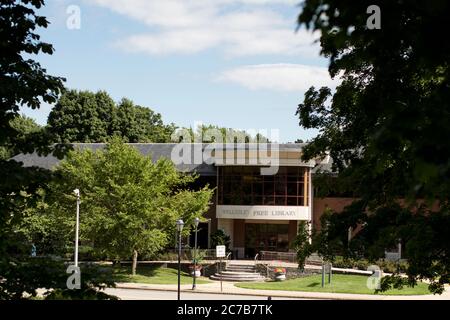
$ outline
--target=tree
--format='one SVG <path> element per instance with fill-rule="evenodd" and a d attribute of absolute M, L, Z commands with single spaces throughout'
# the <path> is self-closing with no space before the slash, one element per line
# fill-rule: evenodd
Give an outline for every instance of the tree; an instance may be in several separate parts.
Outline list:
<path fill-rule="evenodd" d="M 293 246 L 297 253 L 297 260 L 299 265 L 299 269 L 303 270 L 307 259 L 312 253 L 312 246 L 310 243 L 310 238 L 311 236 L 309 230 L 309 225 L 307 221 L 299 221 L 297 234 L 293 242 Z"/>
<path fill-rule="evenodd" d="M 183 137 L 191 142 L 200 142 L 209 143 L 213 142 L 222 143 L 239 143 L 243 142 L 248 143 L 264 143 L 269 142 L 268 138 L 259 133 L 253 136 L 252 133 L 237 129 L 230 128 L 220 127 L 216 125 L 207 125 L 201 124 L 196 127 L 195 130 L 192 128 L 183 128 L 181 133 L 187 133 L 187 136 Z"/>
<path fill-rule="evenodd" d="M 107 270 L 99 268 L 93 265 L 81 265 L 80 289 L 76 290 L 71 290 L 66 287 L 67 274 L 64 272 L 66 267 L 64 261 L 45 257 L 40 257 L 32 258 L 28 257 L 20 264 L 6 270 L 2 275 L 7 280 L 0 283 L 0 300 L 24 299 L 24 292 L 33 297 L 37 297 L 37 292 L 36 288 L 44 289 L 43 298 L 47 300 L 59 299 L 72 300 L 116 300 L 117 298 L 98 290 L 98 288 L 102 289 L 115 286 L 112 276 L 111 269 Z"/>
<path fill-rule="evenodd" d="M 53 48 L 50 44 L 40 41 L 40 37 L 33 31 L 38 27 L 47 27 L 48 21 L 43 17 L 36 14 L 34 10 L 42 6 L 43 1 L 1 1 L 0 8 L 0 67 L 0 146 L 13 146 L 19 150 L 31 151 L 37 148 L 45 148 L 47 144 L 31 142 L 16 144 L 21 132 L 13 126 L 15 118 L 19 116 L 19 110 L 21 106 L 37 109 L 40 105 L 40 100 L 50 103 L 54 102 L 62 87 L 62 78 L 51 76 L 47 74 L 40 64 L 30 58 L 24 59 L 23 54 L 53 54 Z M 25 262 L 23 258 L 25 248 L 22 243 L 17 243 L 13 231 L 16 224 L 21 221 L 23 205 L 28 202 L 32 202 L 34 193 L 41 183 L 45 183 L 47 178 L 43 170 L 28 169 L 24 168 L 17 162 L 0 159 L 0 221 L 0 297 L 5 294 L 22 297 L 25 288 L 31 291 L 36 289 L 21 270 Z"/>
<path fill-rule="evenodd" d="M 111 132 L 111 125 L 115 111 L 115 104 L 111 97 L 104 91 L 99 91 L 96 93 L 85 91 L 67 90 L 61 96 L 55 106 L 49 114 L 47 130 L 52 135 L 54 142 L 61 143 L 84 142 L 84 143 L 95 142 L 106 142 Z"/>
<path fill-rule="evenodd" d="M 73 229 L 73 211 L 74 197 L 71 191 L 76 187 L 80 189 L 82 195 L 80 225 L 81 241 L 91 244 L 94 250 L 113 259 L 126 259 L 132 257 L 133 263 L 133 274 L 135 274 L 138 256 L 154 256 L 169 245 L 176 230 L 176 220 L 182 218 L 187 225 L 192 224 L 195 217 L 200 217 L 207 211 L 213 191 L 207 187 L 197 190 L 188 189 L 197 176 L 180 174 L 169 159 L 161 159 L 152 164 L 151 157 L 141 155 L 137 149 L 124 143 L 118 138 L 114 138 L 105 149 L 94 152 L 88 149 L 71 151 L 54 172 L 59 177 L 50 186 L 51 191 L 48 197 L 49 209 L 53 216 L 65 216 L 69 229 Z M 187 233 L 189 228 L 185 228 Z"/>
<path fill-rule="evenodd" d="M 215 247 L 219 245 L 225 245 L 227 252 L 229 249 L 229 247 L 231 243 L 231 239 L 229 235 L 227 235 L 223 229 L 218 229 L 218 230 L 211 234 L 211 243 L 212 247 Z"/>
<path fill-rule="evenodd" d="M 40 134 L 42 130 L 42 127 L 36 123 L 33 119 L 24 115 L 18 115 L 10 121 L 10 125 L 12 129 L 16 132 L 14 139 L 9 138 L 5 141 L 3 146 L 0 146 L 0 158 L 5 160 L 19 153 L 17 146 L 23 145 L 25 142 L 29 141 L 32 135 Z"/>
<path fill-rule="evenodd" d="M 408 256 L 408 283 L 413 285 L 416 279 L 425 278 L 431 280 L 430 291 L 442 292 L 444 284 L 450 281 L 450 220 L 448 196 L 450 192 L 450 144 L 448 139 L 450 135 L 449 78 L 450 43 L 435 40 L 432 36 L 445 28 L 449 4 L 443 0 L 426 3 L 419 1 L 377 1 L 381 9 L 382 20 L 380 29 L 368 29 L 366 10 L 373 1 L 358 1 L 350 5 L 344 1 L 325 1 L 305 0 L 298 20 L 300 25 L 320 32 L 321 54 L 329 58 L 329 75 L 341 77 L 341 82 L 333 94 L 330 88 L 309 88 L 297 111 L 301 127 L 319 129 L 319 134 L 304 149 L 305 160 L 329 153 L 333 159 L 333 170 L 338 172 L 338 183 L 352 187 L 353 195 L 359 199 L 336 218 L 329 218 L 328 234 L 321 239 L 344 254 L 354 254 L 354 243 L 365 255 L 380 256 L 383 247 L 393 245 L 401 238 Z M 362 226 L 366 227 L 348 244 L 345 239 L 348 227 Z M 393 277 L 385 279 L 384 288 L 399 282 Z M 403 199 L 403 206 L 398 206 L 399 199 Z"/>
<path fill-rule="evenodd" d="M 54 103 L 63 88 L 63 78 L 49 75 L 39 63 L 32 59 L 33 55 L 42 54 L 52 54 L 54 50 L 51 44 L 40 41 L 40 36 L 34 31 L 38 28 L 46 28 L 49 23 L 46 18 L 37 14 L 35 10 L 41 8 L 44 0 L 2 0 L 0 6 L 0 146 L 6 146 L 17 152 L 30 152 L 47 153 L 53 151 L 55 155 L 61 156 L 64 149 L 50 148 L 48 137 L 42 131 L 34 131 L 30 122 L 19 118 L 19 111 L 21 107 L 36 109 L 40 107 L 41 102 Z M 27 209 L 33 206 L 41 197 L 37 190 L 44 189 L 52 176 L 49 171 L 36 168 L 24 168 L 21 163 L 12 160 L 0 159 L 0 299 L 24 299 L 26 294 L 36 296 L 38 288 L 56 289 L 66 297 L 72 294 L 65 291 L 67 275 L 64 264 L 46 257 L 35 259 L 30 257 L 30 243 L 23 239 L 20 229 L 24 222 L 24 215 Z M 80 296 L 89 293 L 91 297 L 97 293 L 96 289 L 103 283 L 112 284 L 108 281 L 97 282 L 85 275 L 82 279 L 82 290 L 76 293 Z M 106 298 L 108 295 L 102 294 L 97 298 Z"/>
<path fill-rule="evenodd" d="M 169 142 L 171 134 L 176 129 L 173 124 L 165 125 L 162 120 L 161 115 L 148 108 L 136 105 L 130 100 L 125 98 L 117 105 L 105 90 L 95 93 L 88 91 L 66 90 L 61 96 L 49 115 L 47 130 L 54 142 L 63 143 L 95 143 L 106 142 L 113 136 L 120 136 L 126 141 L 131 143 L 160 142 Z"/>
<path fill-rule="evenodd" d="M 39 63 L 29 58 L 24 58 L 22 54 L 36 55 L 40 53 L 53 55 L 54 50 L 51 44 L 40 41 L 40 36 L 33 31 L 38 27 L 46 28 L 49 23 L 45 17 L 37 15 L 33 9 L 39 9 L 45 1 L 39 0 L 27 0 L 21 1 L 3 0 L 0 7 L 0 49 L 2 53 L 0 57 L 0 105 L 0 145 L 4 145 L 6 141 L 12 139 L 17 135 L 17 131 L 11 125 L 11 121 L 18 115 L 21 106 L 37 109 L 41 105 L 41 100 L 47 103 L 55 102 L 63 86 L 64 78 L 48 75 Z M 29 146 L 29 150 L 36 146 Z"/>
<path fill-rule="evenodd" d="M 134 143 L 139 142 L 170 142 L 171 135 L 175 129 L 175 125 L 164 125 L 161 115 L 148 108 L 134 105 L 132 101 L 124 98 L 117 107 L 116 114 L 112 127 L 113 133 L 126 139 L 126 141 Z"/>

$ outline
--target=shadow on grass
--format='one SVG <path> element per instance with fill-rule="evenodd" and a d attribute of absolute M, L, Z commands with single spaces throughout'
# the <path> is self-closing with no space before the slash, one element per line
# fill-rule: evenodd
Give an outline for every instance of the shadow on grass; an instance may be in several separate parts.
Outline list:
<path fill-rule="evenodd" d="M 314 282 L 309 284 L 308 283 L 307 287 L 318 287 L 319 285 L 319 283 L 318 282 Z"/>
<path fill-rule="evenodd" d="M 114 281 L 119 282 L 125 282 L 130 279 L 131 276 L 132 278 L 132 270 L 131 266 L 114 266 L 112 268 Z M 136 275 L 146 276 L 147 277 L 153 277 L 157 275 L 157 271 L 158 267 L 140 267 L 138 266 L 136 270 Z"/>
<path fill-rule="evenodd" d="M 159 284 L 177 284 L 177 271 L 176 269 L 157 266 L 138 266 L 136 271 L 136 275 L 133 276 L 131 273 L 131 266 L 117 266 L 113 268 L 113 281 L 118 282 L 131 282 L 136 283 Z M 192 283 L 192 278 L 189 274 L 185 272 L 181 272 L 181 284 L 188 284 Z M 198 284 L 208 283 L 211 281 L 201 278 L 196 280 Z"/>

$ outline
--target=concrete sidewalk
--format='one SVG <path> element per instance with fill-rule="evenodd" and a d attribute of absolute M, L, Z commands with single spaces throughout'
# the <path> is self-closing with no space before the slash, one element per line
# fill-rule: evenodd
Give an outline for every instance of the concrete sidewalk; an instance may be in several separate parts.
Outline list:
<path fill-rule="evenodd" d="M 305 292 L 295 291 L 267 290 L 262 290 L 248 289 L 235 287 L 233 282 L 223 282 L 222 283 L 222 292 L 220 282 L 214 282 L 206 284 L 197 284 L 197 289 L 192 291 L 192 285 L 181 285 L 181 292 L 220 294 L 244 295 L 287 298 L 321 299 L 344 300 L 450 300 L 450 291 L 448 287 L 442 295 L 403 295 L 399 296 L 381 295 L 354 294 L 338 293 Z M 117 283 L 117 288 L 166 291 L 177 291 L 177 285 L 164 285 L 152 284 L 130 283 Z"/>

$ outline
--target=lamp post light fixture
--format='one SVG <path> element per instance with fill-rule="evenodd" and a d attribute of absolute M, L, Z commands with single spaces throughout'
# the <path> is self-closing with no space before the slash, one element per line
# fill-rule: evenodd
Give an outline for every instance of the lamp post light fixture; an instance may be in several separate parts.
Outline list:
<path fill-rule="evenodd" d="M 182 219 L 178 219 L 180 220 L 177 220 L 176 224 L 178 235 L 178 284 L 177 299 L 180 300 L 180 285 L 181 265 L 181 246 L 182 232 L 184 224 L 183 220 Z"/>
<path fill-rule="evenodd" d="M 75 252 L 74 261 L 75 267 L 78 267 L 78 252 L 79 232 L 79 216 L 80 196 L 80 190 L 78 189 L 76 189 L 72 191 L 74 192 L 74 193 L 77 198 L 76 201 L 76 221 L 75 240 Z"/>
<path fill-rule="evenodd" d="M 200 220 L 197 216 L 194 220 L 195 229 L 195 233 L 194 250 L 194 268 L 193 279 L 193 283 L 192 290 L 195 290 L 196 288 L 196 282 L 197 264 L 197 235 L 198 227 Z"/>

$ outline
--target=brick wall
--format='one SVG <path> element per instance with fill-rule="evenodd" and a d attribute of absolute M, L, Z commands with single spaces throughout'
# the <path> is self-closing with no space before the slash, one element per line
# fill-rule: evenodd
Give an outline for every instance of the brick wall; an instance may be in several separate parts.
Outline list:
<path fill-rule="evenodd" d="M 342 212 L 343 209 L 350 204 L 356 199 L 352 198 L 343 198 L 331 197 L 321 198 L 315 197 L 313 203 L 313 226 L 316 230 L 320 230 L 320 219 L 324 212 L 326 208 L 329 208 L 336 212 Z"/>

